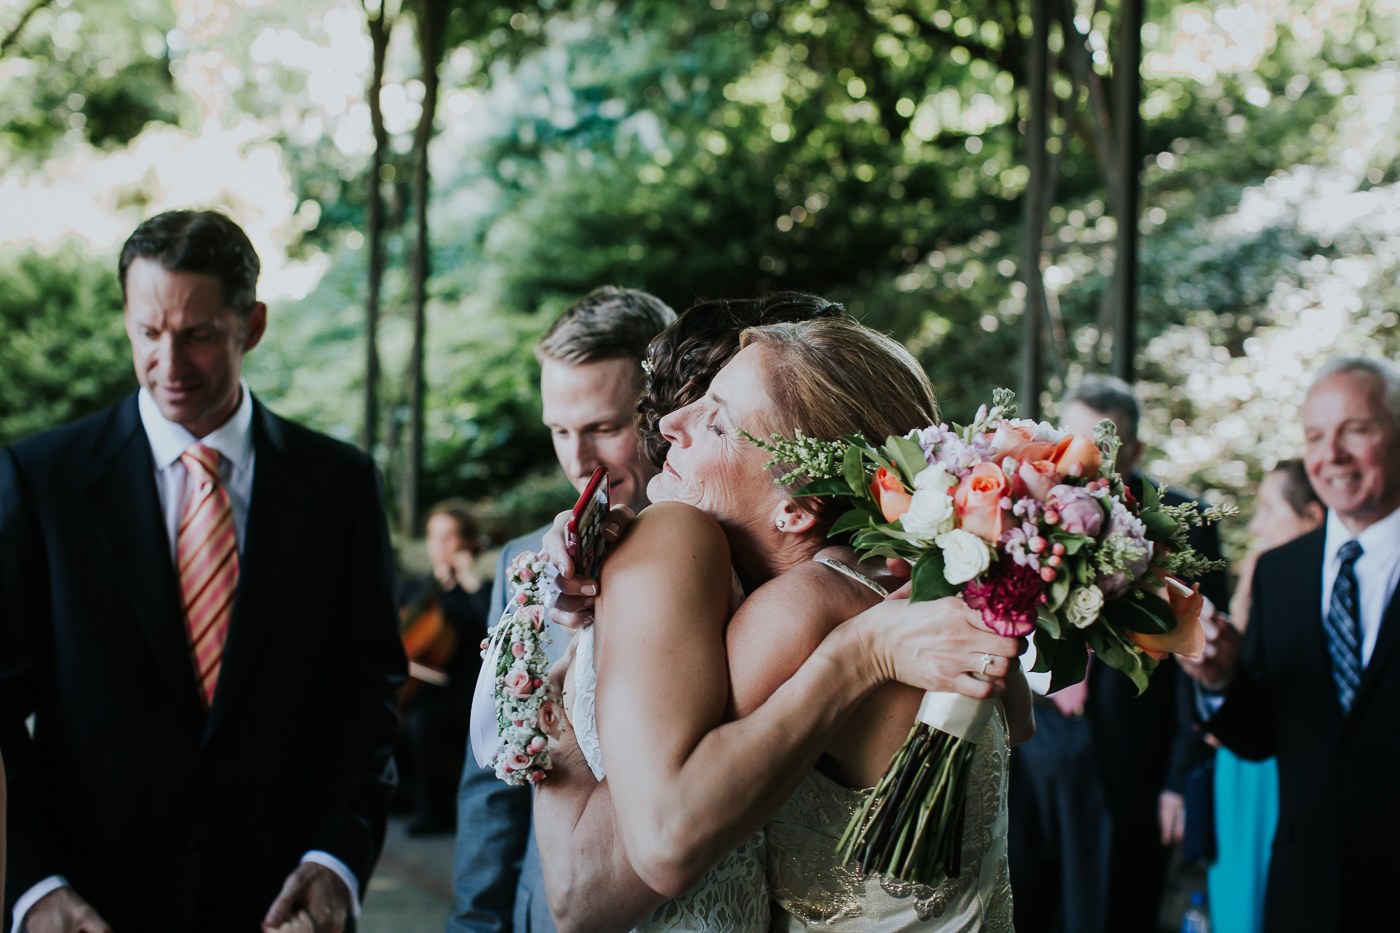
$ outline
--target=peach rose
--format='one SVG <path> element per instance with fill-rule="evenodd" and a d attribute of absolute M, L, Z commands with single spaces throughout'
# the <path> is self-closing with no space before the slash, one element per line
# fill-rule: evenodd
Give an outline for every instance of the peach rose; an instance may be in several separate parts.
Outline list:
<path fill-rule="evenodd" d="M 533 763 L 532 758 L 528 755 L 521 753 L 516 753 L 506 763 L 505 770 L 509 772 L 525 770 L 531 767 Z"/>
<path fill-rule="evenodd" d="M 960 527 L 992 543 L 996 543 L 1009 523 L 1009 512 L 1001 507 L 1001 500 L 1010 495 L 1010 488 L 1002 469 L 993 463 L 981 463 L 976 466 L 968 476 L 963 479 L 954 495 L 954 504 L 958 514 Z"/>
<path fill-rule="evenodd" d="M 1020 463 L 1017 480 L 1024 486 L 1027 493 L 1039 502 L 1044 503 L 1050 490 L 1061 481 L 1056 465 L 1050 460 L 1027 460 Z"/>
<path fill-rule="evenodd" d="M 1163 660 L 1173 653 L 1196 661 L 1202 656 L 1206 641 L 1199 617 L 1204 602 L 1197 583 L 1188 589 L 1182 582 L 1172 577 L 1164 577 L 1164 590 L 1154 591 L 1157 596 L 1167 600 L 1176 619 L 1176 627 L 1165 635 L 1153 635 L 1129 631 L 1132 640 L 1147 653 L 1158 660 Z"/>
<path fill-rule="evenodd" d="M 1029 428 L 1002 422 L 991 439 L 990 446 L 994 461 L 999 463 L 1007 457 L 1013 457 L 1019 462 L 1047 459 L 1056 445 L 1046 442 L 1036 442 L 1034 431 Z"/>
<path fill-rule="evenodd" d="M 1102 462 L 1102 455 L 1097 445 L 1092 441 L 1077 435 L 1067 435 L 1055 447 L 1049 458 L 1055 465 L 1061 477 L 1069 476 L 1086 478 L 1094 476 L 1098 471 Z"/>
<path fill-rule="evenodd" d="M 517 697 L 527 697 L 532 691 L 532 680 L 528 672 L 520 670 L 513 670 L 505 676 L 505 686 L 508 694 Z"/>
<path fill-rule="evenodd" d="M 554 703 L 547 702 L 541 705 L 538 714 L 538 723 L 541 730 L 550 735 L 557 735 L 560 730 L 562 718 L 558 707 Z"/>
<path fill-rule="evenodd" d="M 870 487 L 870 492 L 877 502 L 886 521 L 893 522 L 909 510 L 912 500 L 912 495 L 906 491 L 899 476 L 891 473 L 882 466 L 876 472 L 875 478 Z"/>
<path fill-rule="evenodd" d="M 532 605 L 519 608 L 515 614 L 517 618 L 530 624 L 534 629 L 538 630 L 541 628 L 543 619 L 543 608 L 538 605 Z"/>

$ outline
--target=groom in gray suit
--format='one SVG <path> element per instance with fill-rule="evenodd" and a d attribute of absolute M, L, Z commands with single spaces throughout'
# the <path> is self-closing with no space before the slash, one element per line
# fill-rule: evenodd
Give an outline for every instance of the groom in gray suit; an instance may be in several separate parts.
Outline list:
<path fill-rule="evenodd" d="M 599 465 L 608 468 L 610 501 L 639 511 L 647 505 L 646 486 L 656 470 L 641 452 L 636 424 L 636 406 L 645 385 L 642 365 L 650 341 L 675 319 L 675 312 L 658 299 L 641 291 L 602 287 L 570 306 L 554 323 L 535 350 L 541 365 L 543 421 L 551 430 L 559 464 L 580 492 Z M 554 933 L 532 826 L 530 788 L 509 786 L 496 779 L 491 768 L 479 769 L 469 748 L 458 795 L 458 823 L 454 871 L 455 899 L 447 933 Z M 491 599 L 489 621 L 493 625 L 504 611 L 506 566 L 522 551 L 539 549 L 547 526 L 509 542 L 501 552 Z M 568 646 L 570 632 L 552 624 L 551 662 Z"/>

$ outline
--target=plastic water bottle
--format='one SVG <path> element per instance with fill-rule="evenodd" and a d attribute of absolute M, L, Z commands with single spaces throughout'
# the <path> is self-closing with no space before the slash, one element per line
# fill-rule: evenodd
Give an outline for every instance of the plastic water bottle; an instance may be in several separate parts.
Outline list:
<path fill-rule="evenodd" d="M 1210 929 L 1209 915 L 1204 905 L 1204 896 L 1201 891 L 1192 892 L 1190 906 L 1184 914 L 1181 927 L 1181 933 L 1209 933 Z"/>

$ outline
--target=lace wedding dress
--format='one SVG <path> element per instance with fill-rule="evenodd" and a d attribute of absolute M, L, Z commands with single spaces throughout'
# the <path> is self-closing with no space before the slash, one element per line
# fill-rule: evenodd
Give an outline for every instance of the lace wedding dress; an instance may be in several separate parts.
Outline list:
<path fill-rule="evenodd" d="M 662 904 L 636 928 L 636 933 L 766 933 L 770 924 L 769 894 L 764 870 L 764 834 L 762 830 L 729 853 L 686 894 Z M 593 656 L 593 631 L 590 625 L 577 635 L 576 653 L 572 666 L 574 679 L 571 723 L 578 743 L 595 777 L 600 780 L 605 776 L 595 714 L 596 674 Z"/>
<path fill-rule="evenodd" d="M 776 906 L 771 929 L 776 933 L 822 929 L 844 933 L 888 933 L 915 929 L 932 933 L 1001 933 L 1012 930 L 1012 903 L 1007 862 L 1008 725 L 1001 703 L 978 740 L 967 791 L 960 875 L 935 887 L 893 882 L 872 876 L 864 877 L 840 864 L 837 842 L 871 790 L 845 788 L 813 769 L 765 828 L 768 883 Z M 818 561 L 871 587 L 883 597 L 885 590 L 855 569 L 820 557 Z"/>
<path fill-rule="evenodd" d="M 922 933 L 1000 933 L 1012 930 L 1012 905 L 1006 858 L 1008 730 L 1001 704 L 979 739 L 967 792 L 961 874 L 935 888 L 865 877 L 841 865 L 836 844 L 870 789 L 846 789 L 813 769 L 765 828 L 723 858 L 689 893 L 661 904 L 635 933 L 781 933 L 822 929 L 845 933 L 889 933 L 916 929 Z M 595 715 L 596 674 L 591 626 L 579 632 L 573 665 L 574 695 L 570 712 L 576 739 L 597 780 L 605 777 Z M 836 561 L 818 561 L 871 587 L 883 597 L 885 590 L 858 571 Z"/>

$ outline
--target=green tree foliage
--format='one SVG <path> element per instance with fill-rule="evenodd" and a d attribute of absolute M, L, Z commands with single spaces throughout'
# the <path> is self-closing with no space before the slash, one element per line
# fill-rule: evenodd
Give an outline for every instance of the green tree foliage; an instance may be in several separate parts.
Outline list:
<path fill-rule="evenodd" d="M 0 445 L 8 444 L 37 431 L 93 413 L 134 390 L 136 383 L 122 319 L 120 290 L 112 271 L 71 247 L 50 255 L 15 251 L 0 252 L 0 382 Z"/>

